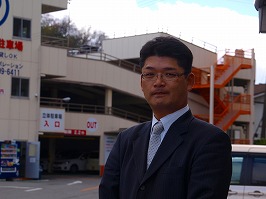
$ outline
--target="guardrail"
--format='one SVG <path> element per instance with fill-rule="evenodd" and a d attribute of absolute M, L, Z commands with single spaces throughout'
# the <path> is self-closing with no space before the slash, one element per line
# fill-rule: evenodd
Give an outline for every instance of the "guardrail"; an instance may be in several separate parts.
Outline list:
<path fill-rule="evenodd" d="M 64 102 L 64 100 L 63 99 L 55 98 L 41 97 L 40 100 L 40 105 L 41 107 L 58 108 L 65 108 L 66 112 L 81 113 L 90 113 L 99 114 L 110 115 L 114 116 L 133 121 L 141 123 L 147 121 L 151 120 L 151 118 L 127 111 L 117 108 L 98 105 L 93 105 L 74 103 Z"/>
<path fill-rule="evenodd" d="M 81 58 L 91 59 L 109 62 L 111 64 L 130 70 L 134 72 L 141 73 L 141 70 L 138 64 L 134 64 L 134 63 L 123 60 L 120 59 L 107 54 L 100 51 L 95 50 L 95 48 L 88 49 L 78 48 L 69 48 L 67 38 L 59 38 L 42 35 L 41 38 L 41 44 L 47 46 L 63 48 L 67 49 L 67 54 L 68 56 Z M 189 42 L 192 44 L 196 45 L 205 49 L 216 53 L 217 51 L 217 46 L 211 44 L 202 40 L 192 37 L 191 41 L 187 40 L 187 42 Z M 178 38 L 183 39 L 180 32 Z"/>
<path fill-rule="evenodd" d="M 118 58 L 102 52 L 97 52 L 88 50 L 84 51 L 84 50 L 81 52 L 77 50 L 79 49 L 73 49 L 73 48 L 70 50 L 68 50 L 68 56 L 71 57 L 89 59 L 103 61 L 110 64 L 114 65 L 118 67 L 132 71 L 140 74 L 141 73 L 141 69 L 139 65 L 128 61 L 124 60 Z M 73 53 L 74 52 L 76 53 Z"/>
<path fill-rule="evenodd" d="M 86 49 L 82 48 L 71 48 L 67 47 L 67 39 L 58 38 L 46 36 L 42 35 L 41 43 L 43 46 L 47 46 L 61 48 L 66 49 L 67 55 L 67 56 L 71 57 L 89 59 L 103 61 L 116 66 L 139 74 L 141 73 L 141 69 L 139 65 L 125 60 L 120 59 L 111 55 L 104 53 L 99 50 L 100 51 L 95 50 L 95 48 L 90 48 Z"/>
<path fill-rule="evenodd" d="M 68 39 L 63 38 L 53 37 L 49 36 L 41 35 L 41 45 L 46 45 L 56 47 L 63 48 L 61 47 L 66 48 L 67 48 L 68 43 L 67 40 Z"/>

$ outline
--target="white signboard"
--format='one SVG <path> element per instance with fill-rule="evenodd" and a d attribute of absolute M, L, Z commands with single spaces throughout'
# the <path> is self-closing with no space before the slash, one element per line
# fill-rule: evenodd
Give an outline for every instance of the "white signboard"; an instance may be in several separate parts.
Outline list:
<path fill-rule="evenodd" d="M 57 109 L 45 108 L 41 108 L 40 111 L 40 131 L 57 132 L 64 133 L 65 129 L 65 123 L 64 125 L 65 117 L 65 109 Z"/>
<path fill-rule="evenodd" d="M 87 121 L 87 131 L 90 132 L 96 132 L 98 128 L 99 123 L 98 122 L 95 118 L 89 118 Z"/>
<path fill-rule="evenodd" d="M 105 164 L 106 162 L 108 157 L 116 141 L 117 137 L 117 135 L 105 135 L 105 141 L 104 145 L 105 143 L 104 149 L 105 147 Z"/>

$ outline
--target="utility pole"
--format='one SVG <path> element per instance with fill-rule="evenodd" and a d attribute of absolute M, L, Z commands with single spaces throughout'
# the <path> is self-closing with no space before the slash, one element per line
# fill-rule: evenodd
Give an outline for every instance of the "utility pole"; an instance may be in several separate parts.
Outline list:
<path fill-rule="evenodd" d="M 214 124 L 214 78 L 215 72 L 214 73 L 214 68 L 213 64 L 210 68 L 210 100 L 209 98 L 210 102 L 209 115 L 209 123 Z"/>
<path fill-rule="evenodd" d="M 262 138 L 266 138 L 266 83 L 264 86 L 264 102 L 263 111 L 262 122 L 261 137 Z"/>
<path fill-rule="evenodd" d="M 70 45 L 70 22 L 71 24 L 70 17 L 70 10 L 68 7 L 69 12 L 68 21 L 68 28 L 67 26 L 68 30 L 67 42 L 67 46 L 69 49 Z M 68 4 L 72 3 L 70 1 L 72 0 L 68 0 Z"/>

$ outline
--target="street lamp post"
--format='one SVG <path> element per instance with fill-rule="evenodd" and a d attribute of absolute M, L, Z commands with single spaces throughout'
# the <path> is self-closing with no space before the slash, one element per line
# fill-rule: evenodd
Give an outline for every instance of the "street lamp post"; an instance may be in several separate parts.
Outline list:
<path fill-rule="evenodd" d="M 214 122 L 214 68 L 213 64 L 210 68 L 210 100 L 209 98 L 210 102 L 209 115 L 209 123 L 213 124 Z"/>

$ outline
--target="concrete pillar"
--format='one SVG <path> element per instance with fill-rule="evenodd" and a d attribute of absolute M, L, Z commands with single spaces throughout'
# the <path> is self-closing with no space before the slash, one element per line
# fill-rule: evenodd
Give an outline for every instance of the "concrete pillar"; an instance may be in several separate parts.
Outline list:
<path fill-rule="evenodd" d="M 55 152 L 56 140 L 54 138 L 50 138 L 52 139 L 49 139 L 49 144 L 48 159 L 48 173 L 51 173 L 52 171 L 52 164 L 55 160 Z"/>
<path fill-rule="evenodd" d="M 108 88 L 105 90 L 105 108 L 106 106 L 105 113 L 107 114 L 111 114 L 112 100 L 112 90 Z"/>

